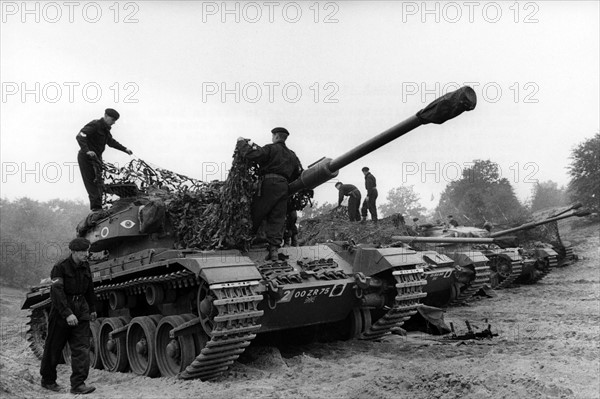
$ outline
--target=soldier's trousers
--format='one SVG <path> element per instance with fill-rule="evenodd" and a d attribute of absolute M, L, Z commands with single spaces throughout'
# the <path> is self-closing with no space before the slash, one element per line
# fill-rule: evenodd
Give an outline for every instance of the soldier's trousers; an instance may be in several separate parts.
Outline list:
<path fill-rule="evenodd" d="M 378 219 L 377 213 L 376 200 L 378 196 L 378 192 L 377 189 L 372 189 L 365 200 L 363 204 L 363 208 L 361 210 L 363 218 L 367 216 L 367 208 L 369 212 L 373 221 L 377 221 Z M 368 202 L 367 200 L 368 197 Z"/>
<path fill-rule="evenodd" d="M 91 334 L 89 321 L 80 320 L 77 326 L 72 327 L 67 324 L 66 320 L 59 315 L 51 315 L 48 327 L 48 333 L 46 338 L 40 371 L 43 383 L 50 384 L 57 381 L 57 366 L 62 356 L 62 349 L 68 341 L 71 352 L 71 361 L 72 373 L 70 379 L 70 383 L 72 388 L 76 387 L 84 383 L 87 378 L 89 373 L 90 359 L 89 355 Z"/>
<path fill-rule="evenodd" d="M 268 177 L 263 180 L 260 192 L 260 197 L 255 197 L 252 204 L 252 215 L 254 234 L 259 228 L 264 219 L 266 222 L 265 230 L 267 241 L 271 246 L 280 247 L 282 240 L 282 236 L 285 224 L 287 207 L 288 193 L 288 183 L 286 179 L 282 177 Z"/>
<path fill-rule="evenodd" d="M 91 210 L 97 210 L 102 208 L 102 190 L 100 182 L 94 182 L 96 178 L 93 160 L 85 153 L 79 150 L 77 158 L 84 185 L 88 194 Z"/>
<path fill-rule="evenodd" d="M 348 198 L 348 206 L 349 220 L 352 221 L 360 221 L 361 219 L 359 207 L 360 207 L 360 199 L 361 199 L 360 195 L 357 197 L 350 195 Z"/>

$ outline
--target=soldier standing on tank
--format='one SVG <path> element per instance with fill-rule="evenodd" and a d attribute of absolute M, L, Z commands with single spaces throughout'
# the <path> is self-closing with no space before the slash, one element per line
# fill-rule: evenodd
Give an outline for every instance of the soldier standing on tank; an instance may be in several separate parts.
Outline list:
<path fill-rule="evenodd" d="M 101 171 L 102 161 L 102 155 L 105 149 L 106 145 L 132 155 L 132 151 L 127 148 L 114 139 L 110 132 L 112 125 L 121 117 L 115 109 L 107 108 L 103 117 L 92 121 L 85 125 L 77 135 L 76 139 L 80 147 L 77 159 L 82 177 L 90 202 L 90 209 L 95 212 L 102 209 L 102 198 L 103 184 Z"/>
<path fill-rule="evenodd" d="M 351 184 L 343 184 L 342 182 L 338 182 L 334 185 L 339 191 L 338 203 L 338 207 L 341 205 L 345 196 L 348 196 L 348 212 L 350 221 L 360 221 L 361 219 L 359 208 L 360 204 L 361 194 L 357 187 Z"/>
<path fill-rule="evenodd" d="M 459 224 L 453 217 L 453 215 L 450 215 L 446 218 L 448 218 L 448 227 L 450 228 L 454 227 L 458 227 L 459 225 Z"/>
<path fill-rule="evenodd" d="M 362 221 L 366 223 L 367 212 L 367 208 L 371 216 L 371 220 L 375 223 L 377 223 L 378 219 L 377 213 L 376 200 L 378 196 L 378 192 L 376 186 L 376 179 L 370 172 L 369 167 L 363 167 L 362 171 L 365 177 L 365 187 L 367 193 L 361 211 L 362 217 Z"/>
<path fill-rule="evenodd" d="M 253 226 L 253 231 L 255 235 L 262 221 L 266 221 L 265 230 L 269 251 L 266 260 L 278 261 L 278 248 L 281 246 L 286 217 L 289 192 L 289 183 L 300 177 L 302 166 L 296 154 L 286 146 L 285 142 L 289 135 L 288 130 L 282 127 L 277 127 L 272 130 L 272 143 L 261 147 L 242 137 L 238 137 L 237 146 L 243 158 L 259 163 L 260 185 L 253 201 L 251 207 Z"/>
<path fill-rule="evenodd" d="M 86 238 L 76 238 L 70 242 L 69 247 L 71 254 L 65 259 L 56 264 L 51 271 L 52 286 L 50 292 L 52 305 L 50 310 L 48 328 L 40 370 L 42 387 L 57 392 L 61 391 L 62 387 L 56 383 L 57 375 L 56 369 L 62 354 L 63 347 L 68 343 L 71 351 L 71 361 L 72 373 L 70 379 L 72 394 L 86 394 L 94 391 L 95 387 L 86 385 L 85 381 L 88 377 L 90 362 L 89 352 L 90 346 L 90 322 L 96 319 L 95 296 L 90 268 L 87 260 L 90 243 Z"/>

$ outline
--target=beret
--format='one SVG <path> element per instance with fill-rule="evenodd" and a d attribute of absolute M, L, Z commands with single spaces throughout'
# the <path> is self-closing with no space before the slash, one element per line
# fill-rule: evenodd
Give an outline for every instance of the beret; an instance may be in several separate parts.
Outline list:
<path fill-rule="evenodd" d="M 276 127 L 271 130 L 271 133 L 275 134 L 280 133 L 284 133 L 288 135 L 289 135 L 289 133 L 287 129 L 282 127 Z"/>
<path fill-rule="evenodd" d="M 79 237 L 74 239 L 69 243 L 69 249 L 73 251 L 83 251 L 88 250 L 91 244 L 90 241 L 84 238 Z"/>
<path fill-rule="evenodd" d="M 362 171 L 364 171 L 368 172 L 370 169 L 368 167 L 364 167 L 363 166 Z"/>
<path fill-rule="evenodd" d="M 119 119 L 120 115 L 117 111 L 111 108 L 107 108 L 105 111 L 105 114 L 117 120 Z"/>

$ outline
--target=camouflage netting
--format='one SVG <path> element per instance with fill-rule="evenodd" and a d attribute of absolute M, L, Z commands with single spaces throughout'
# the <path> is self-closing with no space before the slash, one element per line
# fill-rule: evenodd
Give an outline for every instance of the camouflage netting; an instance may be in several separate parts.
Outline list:
<path fill-rule="evenodd" d="M 381 245 L 392 244 L 392 235 L 408 235 L 408 229 L 404 223 L 391 217 L 382 219 L 376 224 L 369 220 L 365 223 L 354 222 L 350 222 L 348 216 L 347 207 L 343 206 L 334 209 L 331 211 L 314 218 L 304 220 L 300 221 L 299 240 L 302 245 L 312 245 L 329 241 L 347 241 L 351 240 L 358 243 Z"/>
<path fill-rule="evenodd" d="M 183 248 L 214 249 L 219 248 L 247 248 L 252 238 L 251 234 L 250 205 L 258 178 L 256 165 L 243 159 L 236 148 L 233 155 L 233 162 L 226 181 L 204 182 L 160 168 L 154 168 L 141 160 L 134 160 L 120 169 L 108 163 L 104 170 L 104 180 L 106 187 L 106 203 L 111 203 L 114 207 L 125 196 L 134 192 L 136 202 L 143 204 L 145 212 L 140 212 L 140 216 L 149 215 L 147 209 L 164 209 L 168 223 L 162 223 L 162 227 L 166 225 L 174 232 L 176 247 Z M 121 199 L 116 200 L 112 194 L 117 194 Z M 143 233 L 145 220 L 141 220 Z"/>
<path fill-rule="evenodd" d="M 160 168 L 152 167 L 142 160 L 133 160 L 121 169 L 106 163 L 103 171 L 105 186 L 105 202 L 116 207 L 127 197 L 145 206 L 140 213 L 142 232 L 154 232 L 157 226 L 174 232 L 176 248 L 218 249 L 235 248 L 247 250 L 252 240 L 251 204 L 259 179 L 259 167 L 256 163 L 245 160 L 236 148 L 233 155 L 232 166 L 225 181 L 204 182 Z M 290 202 L 295 209 L 306 206 L 312 196 L 312 191 L 304 191 L 294 195 Z"/>

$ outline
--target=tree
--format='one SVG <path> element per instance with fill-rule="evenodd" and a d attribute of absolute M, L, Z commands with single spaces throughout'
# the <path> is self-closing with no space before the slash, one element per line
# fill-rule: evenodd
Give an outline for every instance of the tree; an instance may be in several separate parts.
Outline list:
<path fill-rule="evenodd" d="M 52 266 L 58 261 L 68 255 L 68 242 L 76 236 L 75 227 L 88 213 L 87 206 L 80 202 L 53 200 L 41 203 L 27 198 L 21 198 L 14 201 L 0 199 L 0 228 L 2 232 L 0 243 L 0 275 L 3 283 L 18 287 L 39 283 L 42 278 L 48 277 Z"/>
<path fill-rule="evenodd" d="M 382 204 L 379 208 L 383 218 L 398 213 L 403 215 L 407 215 L 411 217 L 417 217 L 421 218 L 426 210 L 427 209 L 420 204 L 420 199 L 418 194 L 414 192 L 414 186 L 410 185 L 411 186 L 400 186 L 390 190 L 387 195 L 387 202 Z"/>
<path fill-rule="evenodd" d="M 569 172 L 571 179 L 568 186 L 568 191 L 572 201 L 577 202 L 581 202 L 586 208 L 597 212 L 600 211 L 600 133 L 596 133 L 596 135 L 578 145 L 572 152 L 572 161 L 569 167 Z"/>
<path fill-rule="evenodd" d="M 452 214 L 459 222 L 474 225 L 482 224 L 486 221 L 504 223 L 521 222 L 526 215 L 526 210 L 518 200 L 508 179 L 502 178 L 498 165 L 490 160 L 474 160 L 472 167 L 464 169 L 461 178 L 448 184 L 441 195 L 439 204 L 436 210 L 438 214 L 447 215 Z"/>
<path fill-rule="evenodd" d="M 568 202 L 565 188 L 561 187 L 559 188 L 557 183 L 552 181 L 545 181 L 547 182 L 537 183 L 532 190 L 531 211 L 534 212 L 544 209 L 557 206 L 564 206 Z"/>

